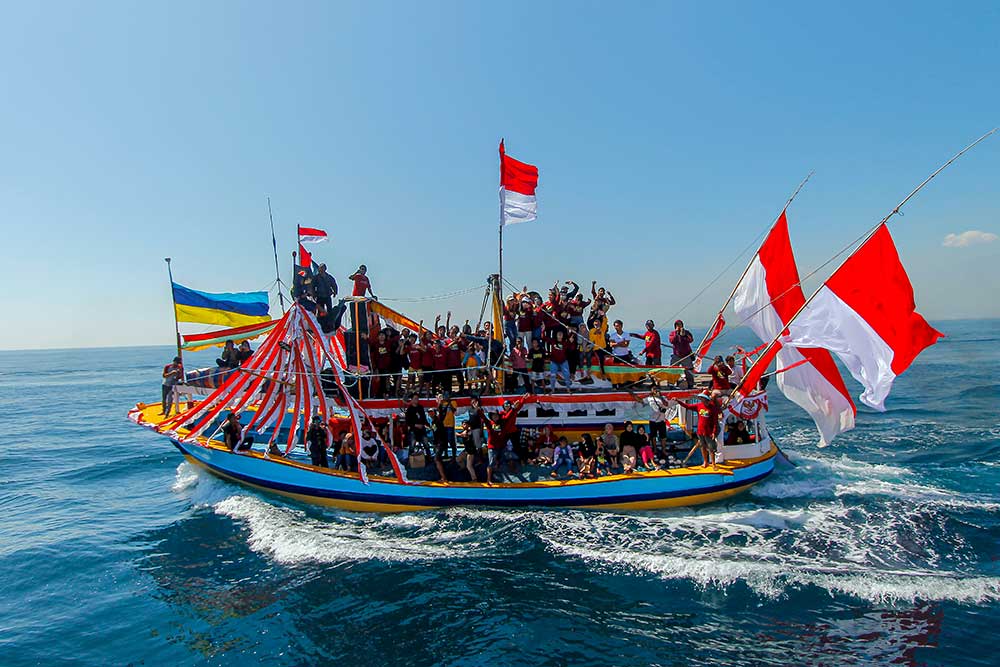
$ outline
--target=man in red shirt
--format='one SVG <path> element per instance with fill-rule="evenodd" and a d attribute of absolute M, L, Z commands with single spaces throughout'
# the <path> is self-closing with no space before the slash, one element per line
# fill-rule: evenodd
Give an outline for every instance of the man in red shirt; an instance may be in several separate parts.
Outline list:
<path fill-rule="evenodd" d="M 647 320 L 645 324 L 646 330 L 642 335 L 631 333 L 631 337 L 644 340 L 644 347 L 641 353 L 644 357 L 646 366 L 661 366 L 661 338 L 655 327 L 653 320 Z"/>
<path fill-rule="evenodd" d="M 727 391 L 731 389 L 729 378 L 732 373 L 732 369 L 723 361 L 722 355 L 715 357 L 713 363 L 709 368 L 707 372 L 711 375 L 712 381 L 712 390 Z"/>
<path fill-rule="evenodd" d="M 697 442 L 700 447 L 703 460 L 703 467 L 708 467 L 710 463 L 715 466 L 714 456 L 722 411 L 725 402 L 721 391 L 715 389 L 710 397 L 697 404 L 691 404 L 678 400 L 678 405 L 698 413 Z"/>
<path fill-rule="evenodd" d="M 487 484 L 492 484 L 493 473 L 494 469 L 502 465 L 506 459 L 507 445 L 517 434 L 517 416 L 526 401 L 537 399 L 531 394 L 527 393 L 514 402 L 506 401 L 501 412 L 492 412 L 486 422 L 488 433 L 487 447 L 488 451 Z"/>
<path fill-rule="evenodd" d="M 366 265 L 362 264 L 355 273 L 348 277 L 354 284 L 352 296 L 359 297 L 364 297 L 366 293 L 370 293 L 373 299 L 377 299 L 373 292 L 369 278 L 367 276 L 367 269 Z"/>

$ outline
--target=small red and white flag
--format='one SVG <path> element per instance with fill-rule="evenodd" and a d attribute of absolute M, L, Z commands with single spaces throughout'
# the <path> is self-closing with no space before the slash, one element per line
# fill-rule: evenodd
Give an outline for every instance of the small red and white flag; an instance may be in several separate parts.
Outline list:
<path fill-rule="evenodd" d="M 887 226 L 884 222 L 845 262 L 824 284 L 801 313 L 789 326 L 788 335 L 781 338 L 783 347 L 823 348 L 837 354 L 852 374 L 865 388 L 859 400 L 876 410 L 884 411 L 884 402 L 896 377 L 908 368 L 918 354 L 942 337 L 915 309 L 913 290 Z"/>
<path fill-rule="evenodd" d="M 772 360 L 777 359 L 778 371 L 776 383 L 786 397 L 804 409 L 813 419 L 820 434 L 820 446 L 826 446 L 837 434 L 854 428 L 856 409 L 831 354 L 824 349 L 800 349 L 775 343 L 749 370 L 741 382 L 746 392 L 752 391 Z M 782 212 L 755 256 L 734 294 L 733 305 L 737 314 L 766 344 L 779 335 L 805 302 L 789 237 L 786 214 Z"/>
<path fill-rule="evenodd" d="M 531 221 L 537 219 L 537 205 L 535 193 L 538 182 L 538 167 L 517 160 L 506 155 L 503 139 L 499 144 L 500 163 L 500 195 L 502 212 L 501 221 L 501 226 Z"/>
<path fill-rule="evenodd" d="M 329 239 L 326 231 L 315 228 L 302 227 L 298 227 L 299 243 L 318 243 L 325 242 Z"/>
<path fill-rule="evenodd" d="M 693 367 L 699 372 L 704 372 L 703 366 L 712 344 L 716 338 L 720 335 L 724 328 L 726 323 L 722 311 L 717 316 L 714 323 L 697 349 Z"/>

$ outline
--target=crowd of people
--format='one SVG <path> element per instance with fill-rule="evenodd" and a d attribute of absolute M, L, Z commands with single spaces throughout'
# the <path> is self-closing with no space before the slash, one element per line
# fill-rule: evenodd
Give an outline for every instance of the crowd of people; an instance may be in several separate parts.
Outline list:
<path fill-rule="evenodd" d="M 669 400 L 655 388 L 641 401 L 649 411 L 647 424 L 626 421 L 617 429 L 609 422 L 599 434 L 584 433 L 571 442 L 566 436 L 558 436 L 551 425 L 540 428 L 520 428 L 516 419 L 525 404 L 539 399 L 530 392 L 491 411 L 484 408 L 479 397 L 473 397 L 468 407 L 460 409 L 449 393 L 438 394 L 435 406 L 426 409 L 415 394 L 409 395 L 401 411 L 380 425 L 365 421 L 357 440 L 346 422 L 339 426 L 315 416 L 304 437 L 312 465 L 354 472 L 360 462 L 371 473 L 390 473 L 389 450 L 401 465 L 416 469 L 432 465 L 439 482 L 475 481 L 493 484 L 501 474 L 529 473 L 528 477 L 549 476 L 556 479 L 577 478 L 583 479 L 676 467 L 686 464 L 695 448 L 700 449 L 702 466 L 715 465 L 720 430 L 725 428 L 724 443 L 736 445 L 755 441 L 745 421 L 723 413 L 728 398 L 722 390 L 704 390 L 690 402 Z M 685 437 L 671 437 L 669 422 L 676 405 L 694 411 L 698 417 L 693 433 L 695 446 L 685 459 L 679 455 L 688 447 Z M 235 426 L 227 422 L 223 430 L 227 446 L 236 451 L 250 446 L 230 438 L 239 431 L 238 419 Z"/>
<path fill-rule="evenodd" d="M 427 398 L 442 390 L 459 394 L 571 392 L 594 383 L 593 369 L 599 369 L 603 377 L 608 363 L 640 370 L 663 365 L 663 348 L 670 349 L 670 365 L 683 368 L 685 388 L 694 388 L 692 333 L 677 319 L 665 345 L 653 320 L 646 320 L 643 333 L 628 332 L 621 319 L 609 320 L 609 310 L 618 303 L 611 291 L 592 282 L 588 300 L 576 282 L 568 281 L 551 286 L 544 300 L 540 293 L 523 288 L 505 297 L 501 310 L 501 331 L 495 333 L 489 319 L 473 327 L 469 319 L 461 326 L 452 323 L 451 313 L 435 318 L 433 327 L 425 327 L 422 320 L 415 331 L 383 324 L 377 316 L 370 315 L 368 330 L 368 366 L 371 372 L 370 396 L 379 397 L 401 397 L 410 392 Z M 336 282 L 328 279 L 324 264 L 313 277 L 302 277 L 293 290 L 294 296 L 306 309 L 315 312 L 324 330 L 332 330 L 341 313 L 330 310 L 330 294 L 336 295 Z M 376 298 L 364 264 L 350 277 L 354 285 L 352 296 Z M 635 339 L 643 344 L 637 355 L 631 348 Z M 615 389 L 625 386 L 623 382 L 612 382 Z"/>

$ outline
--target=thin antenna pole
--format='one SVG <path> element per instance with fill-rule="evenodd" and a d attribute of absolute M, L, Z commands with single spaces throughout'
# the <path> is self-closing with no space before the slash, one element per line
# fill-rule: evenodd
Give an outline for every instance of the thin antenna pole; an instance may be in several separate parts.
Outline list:
<path fill-rule="evenodd" d="M 170 256 L 163 259 L 167 264 L 170 287 L 171 298 L 173 306 L 173 313 L 175 324 L 175 339 L 177 356 L 181 358 L 182 367 L 183 369 L 183 362 L 181 338 L 179 331 L 179 323 L 177 317 L 176 303 L 174 295 L 174 284 L 172 276 L 171 260 Z M 182 381 L 186 383 L 186 370 L 183 370 Z"/>
<path fill-rule="evenodd" d="M 853 246 L 857 245 L 831 274 L 832 275 L 842 268 L 875 233 L 894 216 L 898 214 L 903 206 L 935 177 L 964 154 L 989 137 L 997 132 L 999 128 L 994 128 L 980 137 L 957 153 L 925 179 L 885 216 L 875 225 L 849 244 L 819 267 L 813 273 L 824 267 Z M 767 354 L 795 319 L 804 311 L 820 292 L 825 285 L 825 280 L 785 324 L 784 328 L 772 339 L 743 376 L 747 377 L 760 360 L 766 358 Z M 739 383 L 734 392 L 742 387 L 743 381 Z"/>
<path fill-rule="evenodd" d="M 268 195 L 267 201 L 272 239 L 272 244 L 276 275 L 276 281 L 278 288 L 279 303 L 283 314 L 285 313 L 285 308 L 283 292 L 283 287 L 280 275 L 275 233 L 270 198 Z"/>

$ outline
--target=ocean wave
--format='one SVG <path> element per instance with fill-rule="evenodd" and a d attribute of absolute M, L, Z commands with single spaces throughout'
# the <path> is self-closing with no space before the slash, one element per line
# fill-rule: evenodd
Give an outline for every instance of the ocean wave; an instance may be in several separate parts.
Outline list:
<path fill-rule="evenodd" d="M 886 517 L 880 524 L 875 515 L 858 517 L 855 508 L 834 504 L 802 510 L 764 510 L 748 508 L 722 512 L 693 512 L 684 516 L 639 518 L 616 516 L 591 517 L 573 516 L 545 522 L 539 536 L 551 551 L 605 568 L 610 565 L 620 571 L 652 574 L 664 580 L 687 580 L 699 586 L 725 589 L 741 583 L 764 598 L 779 598 L 809 586 L 878 603 L 947 600 L 969 603 L 983 603 L 1000 600 L 1000 577 L 974 576 L 941 567 L 942 562 L 968 562 L 976 557 L 961 540 L 920 539 L 920 525 L 909 524 L 903 516 Z M 919 565 L 907 565 L 898 553 L 910 554 Z"/>

